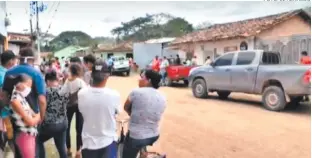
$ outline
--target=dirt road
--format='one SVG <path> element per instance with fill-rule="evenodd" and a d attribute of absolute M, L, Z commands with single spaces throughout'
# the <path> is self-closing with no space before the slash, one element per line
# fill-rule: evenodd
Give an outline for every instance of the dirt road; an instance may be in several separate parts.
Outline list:
<path fill-rule="evenodd" d="M 243 94 L 231 94 L 229 101 L 222 101 L 214 97 L 207 99 L 197 99 L 192 96 L 191 89 L 184 87 L 176 87 L 172 88 L 166 87 L 161 87 L 160 90 L 166 95 L 168 103 L 166 111 L 162 123 L 160 140 L 150 149 L 161 152 L 166 153 L 169 158 L 311 158 L 310 147 L 310 106 L 302 106 L 296 110 L 281 112 L 272 112 L 262 109 L 259 97 L 245 95 Z M 132 76 L 128 77 L 111 77 L 107 86 L 116 89 L 121 93 L 123 102 L 133 88 L 137 87 L 138 76 Z M 52 147 L 53 155 L 50 150 L 49 157 L 58 157 L 54 146 Z M 75 138 L 74 123 L 71 128 L 73 132 L 72 138 Z M 123 112 L 120 118 L 127 117 Z"/>
<path fill-rule="evenodd" d="M 310 106 L 302 106 L 296 110 L 291 110 L 284 112 L 272 112 L 262 109 L 259 97 L 240 94 L 231 94 L 229 101 L 222 101 L 213 96 L 211 99 L 197 99 L 193 97 L 190 89 L 185 87 L 176 87 L 172 88 L 166 87 L 159 88 L 167 97 L 168 103 L 166 111 L 163 119 L 161 131 L 161 138 L 152 149 L 166 153 L 169 158 L 265 158 L 311 158 L 310 147 Z M 109 87 L 117 89 L 125 100 L 131 89 L 137 86 L 138 76 L 130 77 L 111 77 L 108 84 Z"/>

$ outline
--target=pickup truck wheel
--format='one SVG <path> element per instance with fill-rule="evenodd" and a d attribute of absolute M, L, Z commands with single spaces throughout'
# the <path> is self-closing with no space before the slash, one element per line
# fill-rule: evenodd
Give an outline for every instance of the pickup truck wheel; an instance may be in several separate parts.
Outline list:
<path fill-rule="evenodd" d="M 217 91 L 217 93 L 220 99 L 227 99 L 231 92 L 227 91 Z"/>
<path fill-rule="evenodd" d="M 265 108 L 272 111 L 280 111 L 284 109 L 286 105 L 286 100 L 283 89 L 281 87 L 275 86 L 269 86 L 265 88 L 263 93 L 262 96 L 262 102 Z"/>
<path fill-rule="evenodd" d="M 172 84 L 172 80 L 168 77 L 166 77 L 164 82 L 165 84 L 165 86 L 171 86 Z"/>
<path fill-rule="evenodd" d="M 192 89 L 193 95 L 197 98 L 207 98 L 208 96 L 208 94 L 206 84 L 204 80 L 202 79 L 195 79 L 197 80 L 193 81 L 192 85 Z"/>

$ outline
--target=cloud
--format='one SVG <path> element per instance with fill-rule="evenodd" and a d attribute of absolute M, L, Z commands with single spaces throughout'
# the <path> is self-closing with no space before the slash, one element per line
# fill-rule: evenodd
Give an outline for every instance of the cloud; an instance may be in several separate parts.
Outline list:
<path fill-rule="evenodd" d="M 152 14 L 161 12 L 184 18 L 193 24 L 196 25 L 205 21 L 210 21 L 213 23 L 219 23 L 228 22 L 273 14 L 303 7 L 310 6 L 310 2 L 270 2 L 262 1 L 226 2 L 222 1 L 218 2 L 208 1 L 202 1 L 198 2 L 194 1 L 188 2 L 184 1 L 178 2 L 152 1 L 128 2 L 112 1 L 114 2 L 102 1 L 83 1 L 79 2 L 69 1 L 61 1 L 57 13 L 55 14 L 55 18 L 52 18 L 57 2 L 47 2 L 48 10 L 40 15 L 40 27 L 43 31 L 47 31 L 49 24 L 51 24 L 51 28 L 48 33 L 58 34 L 67 30 L 81 30 L 93 36 L 111 36 L 110 31 L 115 27 L 119 26 L 121 22 L 126 22 L 136 17 L 143 16 L 147 13 Z M 29 29 L 29 16 L 25 13 L 29 6 L 29 2 L 21 1 L 7 1 L 7 11 L 12 14 L 10 17 L 12 24 L 9 28 L 9 31 L 14 31 L 21 32 L 25 29 Z"/>

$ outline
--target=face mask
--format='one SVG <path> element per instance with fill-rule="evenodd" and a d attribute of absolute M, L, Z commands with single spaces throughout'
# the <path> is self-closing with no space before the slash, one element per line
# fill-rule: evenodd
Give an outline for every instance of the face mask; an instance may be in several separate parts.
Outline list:
<path fill-rule="evenodd" d="M 27 97 L 31 91 L 31 88 L 27 86 L 25 88 L 21 93 L 23 97 Z"/>

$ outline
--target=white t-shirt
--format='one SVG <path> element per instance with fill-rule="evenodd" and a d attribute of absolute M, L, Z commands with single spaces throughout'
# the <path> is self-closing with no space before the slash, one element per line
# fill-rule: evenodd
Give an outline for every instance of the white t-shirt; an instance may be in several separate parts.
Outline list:
<path fill-rule="evenodd" d="M 118 138 L 116 130 L 117 131 L 115 115 L 116 117 L 116 112 L 119 113 L 121 109 L 121 98 L 119 93 L 115 90 L 108 88 L 100 88 L 88 87 L 83 89 L 78 92 L 78 107 L 80 112 L 81 112 L 84 119 L 82 134 L 82 139 L 83 145 L 82 149 L 89 149 L 94 150 L 98 149 L 103 148 L 109 145 L 114 141 L 117 141 Z"/>
<path fill-rule="evenodd" d="M 60 91 L 60 95 L 71 94 L 76 92 L 80 89 L 87 87 L 87 84 L 80 78 L 76 78 L 76 79 L 71 81 L 67 79 L 64 84 Z"/>

